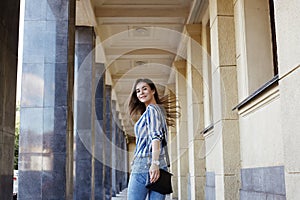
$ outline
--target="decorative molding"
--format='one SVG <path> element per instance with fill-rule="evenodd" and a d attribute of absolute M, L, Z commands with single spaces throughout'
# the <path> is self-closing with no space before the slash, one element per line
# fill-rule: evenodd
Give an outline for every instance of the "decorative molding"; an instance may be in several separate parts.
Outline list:
<path fill-rule="evenodd" d="M 178 72 L 176 73 L 179 73 L 184 77 L 186 78 L 186 64 L 187 66 L 186 60 L 178 60 L 173 62 L 173 66 L 174 66 L 176 71 Z"/>
<path fill-rule="evenodd" d="M 112 7 L 97 7 L 96 10 L 96 17 L 147 17 L 181 17 L 185 18 L 189 15 L 189 10 L 185 7 L 164 8 L 160 7 L 149 7 L 144 9 L 142 8 L 136 8 L 132 7 L 128 8 Z"/>
<path fill-rule="evenodd" d="M 82 0 L 84 9 L 85 9 L 89 20 L 91 24 L 95 27 L 97 26 L 97 21 L 96 19 L 94 10 L 91 0 Z"/>
<path fill-rule="evenodd" d="M 188 35 L 192 36 L 195 35 L 201 35 L 202 28 L 202 24 L 200 23 L 196 24 L 186 24 L 185 27 L 186 32 L 187 30 Z"/>
<path fill-rule="evenodd" d="M 199 23 L 204 13 L 204 10 L 207 9 L 208 5 L 209 5 L 209 1 L 207 0 L 194 0 L 190 10 L 190 13 L 187 20 L 187 23 Z"/>
<path fill-rule="evenodd" d="M 178 60 L 173 62 L 173 66 L 177 69 L 185 69 L 186 67 L 186 60 Z"/>
<path fill-rule="evenodd" d="M 97 27 L 97 22 L 93 6 L 91 2 L 91 0 L 81 0 L 76 2 L 76 25 L 79 26 L 79 25 L 84 26 L 90 26 Z"/>

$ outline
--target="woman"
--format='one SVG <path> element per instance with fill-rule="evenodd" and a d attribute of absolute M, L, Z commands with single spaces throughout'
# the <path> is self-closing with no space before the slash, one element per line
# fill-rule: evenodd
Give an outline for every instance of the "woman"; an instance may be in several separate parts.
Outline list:
<path fill-rule="evenodd" d="M 168 97 L 159 98 L 155 84 L 150 79 L 139 79 L 135 82 L 129 103 L 129 110 L 131 117 L 138 115 L 140 116 L 134 127 L 136 139 L 136 146 L 128 188 L 128 200 L 141 200 L 146 199 L 147 195 L 149 200 L 164 200 L 166 196 L 157 192 L 149 190 L 145 187 L 148 177 L 151 183 L 157 181 L 160 176 L 159 168 L 167 169 L 167 165 L 164 156 L 164 150 L 162 147 L 162 140 L 167 134 L 167 125 L 171 125 L 174 124 L 174 119 L 177 115 L 177 111 L 173 111 L 176 106 L 171 107 L 172 100 Z"/>

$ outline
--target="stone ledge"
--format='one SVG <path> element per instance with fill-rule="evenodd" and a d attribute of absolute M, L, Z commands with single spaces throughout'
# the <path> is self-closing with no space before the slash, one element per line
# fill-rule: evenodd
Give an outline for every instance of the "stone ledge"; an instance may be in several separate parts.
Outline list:
<path fill-rule="evenodd" d="M 265 84 L 252 94 L 232 109 L 232 111 L 237 110 L 240 115 L 245 115 L 250 112 L 272 100 L 278 97 L 279 95 L 279 86 L 278 84 L 279 78 L 277 74 L 276 76 Z"/>

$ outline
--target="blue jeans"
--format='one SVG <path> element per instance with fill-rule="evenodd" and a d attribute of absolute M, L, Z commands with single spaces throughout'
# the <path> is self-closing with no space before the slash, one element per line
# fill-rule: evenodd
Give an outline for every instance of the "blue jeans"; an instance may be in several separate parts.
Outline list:
<path fill-rule="evenodd" d="M 145 200 L 148 194 L 148 200 L 165 200 L 165 195 L 159 193 L 154 191 L 148 190 L 145 186 L 149 173 L 148 172 L 144 173 L 131 173 L 128 186 L 127 200 Z"/>

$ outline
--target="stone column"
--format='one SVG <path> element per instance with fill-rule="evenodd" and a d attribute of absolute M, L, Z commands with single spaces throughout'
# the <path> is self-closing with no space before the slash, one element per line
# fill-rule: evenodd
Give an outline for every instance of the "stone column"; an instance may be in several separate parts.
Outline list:
<path fill-rule="evenodd" d="M 237 74 L 235 54 L 235 37 L 234 22 L 233 1 L 211 0 L 209 2 L 211 30 L 211 48 L 212 70 L 212 86 L 213 112 L 214 134 L 209 138 L 214 138 L 214 141 L 208 141 L 209 143 L 213 143 L 213 158 L 215 179 L 216 195 L 216 199 L 239 199 L 240 157 L 240 153 L 238 119 L 237 113 L 232 112 L 232 108 L 238 103 L 237 82 Z"/>
<path fill-rule="evenodd" d="M 75 56 L 75 73 L 76 81 L 75 79 L 74 110 L 74 130 L 75 144 L 76 148 L 74 153 L 75 157 L 75 199 L 92 199 L 93 182 L 92 184 L 93 166 L 92 164 L 94 147 L 93 143 L 94 133 L 92 126 L 93 102 L 93 79 L 94 57 L 95 35 L 92 27 L 76 27 Z"/>
<path fill-rule="evenodd" d="M 124 155 L 125 148 L 124 148 L 125 139 L 122 129 L 119 129 L 119 133 L 121 138 L 120 147 L 119 146 L 120 150 L 119 155 L 120 161 L 119 166 L 120 164 L 119 169 L 120 177 L 117 179 L 119 179 L 119 183 L 120 193 L 124 188 L 125 190 L 124 186 L 125 176 L 124 165 L 126 161 L 124 156 L 125 154 Z"/>
<path fill-rule="evenodd" d="M 117 166 L 116 175 L 116 184 L 117 192 L 119 193 L 121 191 L 120 182 L 121 175 L 120 174 L 120 163 L 122 162 L 122 158 L 120 158 L 120 134 L 122 134 L 120 128 L 121 127 L 117 127 L 116 138 L 116 142 L 115 140 L 116 147 L 118 150 L 116 154 L 116 158 L 115 156 L 116 162 L 116 168 Z"/>
<path fill-rule="evenodd" d="M 170 170 L 172 172 L 173 176 L 172 180 L 173 192 L 171 195 L 173 199 L 178 199 L 178 164 L 177 160 L 178 156 L 177 147 L 177 136 L 176 127 L 169 127 L 169 135 L 168 144 L 170 160 L 171 163 Z"/>
<path fill-rule="evenodd" d="M 118 180 L 119 188 L 120 192 L 126 188 L 127 186 L 125 176 L 126 169 L 125 168 L 125 162 L 127 165 L 127 157 L 125 156 L 124 155 L 126 141 L 125 142 L 124 132 L 122 129 L 121 122 L 119 118 L 118 122 L 119 130 L 118 136 L 119 135 L 118 149 L 119 149 L 117 156 L 118 156 L 117 159 L 119 160 L 118 165 Z"/>
<path fill-rule="evenodd" d="M 73 185 L 71 175 L 73 170 L 72 161 L 73 132 L 70 124 L 73 120 L 71 115 L 72 107 L 71 103 L 73 82 L 74 64 L 75 1 L 71 0 L 60 0 L 56 1 L 40 0 L 38 3 L 34 1 L 26 1 L 25 11 L 24 34 L 24 47 L 22 81 L 21 116 L 20 123 L 21 125 L 19 161 L 19 199 L 64 199 L 72 196 Z"/>
<path fill-rule="evenodd" d="M 96 81 L 97 85 L 95 95 L 95 106 L 96 112 L 95 135 L 95 161 L 94 165 L 95 173 L 95 200 L 103 200 L 105 196 L 104 185 L 104 165 L 103 167 L 104 161 L 104 142 L 105 138 L 104 131 L 105 128 L 103 122 L 105 108 L 104 110 L 105 92 L 105 65 L 101 63 L 96 63 Z"/>
<path fill-rule="evenodd" d="M 300 129 L 299 117 L 300 113 L 300 106 L 298 102 L 300 95 L 300 90 L 299 86 L 300 82 L 300 60 L 299 56 L 300 50 L 300 43 L 299 36 L 300 26 L 299 19 L 300 15 L 299 12 L 300 6 L 297 0 L 286 1 L 278 0 L 274 1 L 277 44 L 278 59 L 279 79 L 279 87 L 281 106 L 281 122 L 284 150 L 284 161 L 285 181 L 286 199 L 293 200 L 300 199 L 299 187 L 300 179 L 300 160 L 298 159 L 300 156 L 300 150 L 299 145 L 300 137 L 299 133 Z"/>
<path fill-rule="evenodd" d="M 17 67 L 18 51 L 19 15 L 20 0 L 13 0 L 11 1 L 1 1 L 0 6 L 0 45 L 0 139 L 0 200 L 12 199 L 13 189 L 13 174 L 14 152 L 15 124 L 16 100 Z"/>
<path fill-rule="evenodd" d="M 116 158 L 115 158 L 117 162 L 116 163 L 117 170 L 116 171 L 116 179 L 117 191 L 118 193 L 121 192 L 122 188 L 121 186 L 122 180 L 122 167 L 121 167 L 124 161 L 124 158 L 122 156 L 122 146 L 121 148 L 122 143 L 121 139 L 123 134 L 121 128 L 120 124 L 120 120 L 118 117 L 116 120 L 117 131 L 116 134 L 116 146 L 117 150 L 116 154 Z M 119 112 L 117 112 L 117 116 L 119 116 Z"/>
<path fill-rule="evenodd" d="M 205 177 L 205 171 L 204 144 L 204 137 L 200 134 L 204 127 L 204 118 L 203 95 L 203 81 L 201 60 L 202 56 L 201 37 L 201 32 L 202 24 L 188 24 L 185 28 L 189 37 L 187 47 L 187 111 L 188 113 L 187 118 L 188 124 L 187 122 L 189 153 L 189 165 L 190 185 L 190 189 L 191 199 L 204 199 Z"/>
<path fill-rule="evenodd" d="M 168 145 L 168 149 L 170 160 L 170 170 L 173 175 L 172 179 L 173 193 L 171 194 L 171 198 L 173 199 L 177 199 L 178 197 L 178 164 L 177 160 L 178 158 L 177 145 L 177 141 L 176 122 L 174 127 L 170 126 L 168 128 L 168 139 L 167 137 Z M 174 89 L 170 94 L 170 98 L 176 98 L 176 88 L 174 88 Z M 176 102 L 175 101 L 173 106 L 176 106 Z"/>
<path fill-rule="evenodd" d="M 123 146 L 122 148 L 123 152 L 121 152 L 121 156 L 123 157 L 123 161 L 122 165 L 123 164 L 121 169 L 123 174 L 122 183 L 122 188 L 120 189 L 125 190 L 123 189 L 127 188 L 128 179 L 128 175 L 129 171 L 128 166 L 129 161 L 128 158 L 128 150 L 127 146 L 128 142 L 124 132 L 122 128 L 120 131 L 123 137 Z M 120 123 L 120 127 L 122 127 L 121 124 L 121 120 Z"/>
<path fill-rule="evenodd" d="M 105 137 L 106 137 L 104 146 L 105 158 L 105 166 L 104 179 L 105 195 L 105 199 L 110 200 L 112 196 L 112 167 L 111 169 L 112 164 L 112 160 L 111 156 L 112 150 L 112 138 L 112 116 L 111 112 L 112 112 L 111 106 L 112 98 L 112 88 L 110 85 L 106 85 L 105 88 L 105 107 L 104 105 L 105 110 L 104 115 L 105 115 L 104 119 L 104 123 L 105 129 L 104 128 Z"/>
<path fill-rule="evenodd" d="M 177 70 L 176 77 L 176 95 L 178 99 L 181 113 L 181 117 L 177 120 L 176 124 L 177 132 L 177 142 L 178 170 L 178 199 L 188 199 L 188 184 L 189 162 L 188 147 L 187 126 L 187 117 L 186 84 L 186 61 L 175 61 L 173 64 Z"/>
<path fill-rule="evenodd" d="M 118 133 L 117 120 L 116 104 L 116 100 L 112 100 L 112 137 L 112 155 L 111 153 L 112 161 L 112 196 L 114 196 L 115 197 L 118 192 L 119 192 L 117 188 L 117 153 L 117 149 L 116 138 Z"/>

